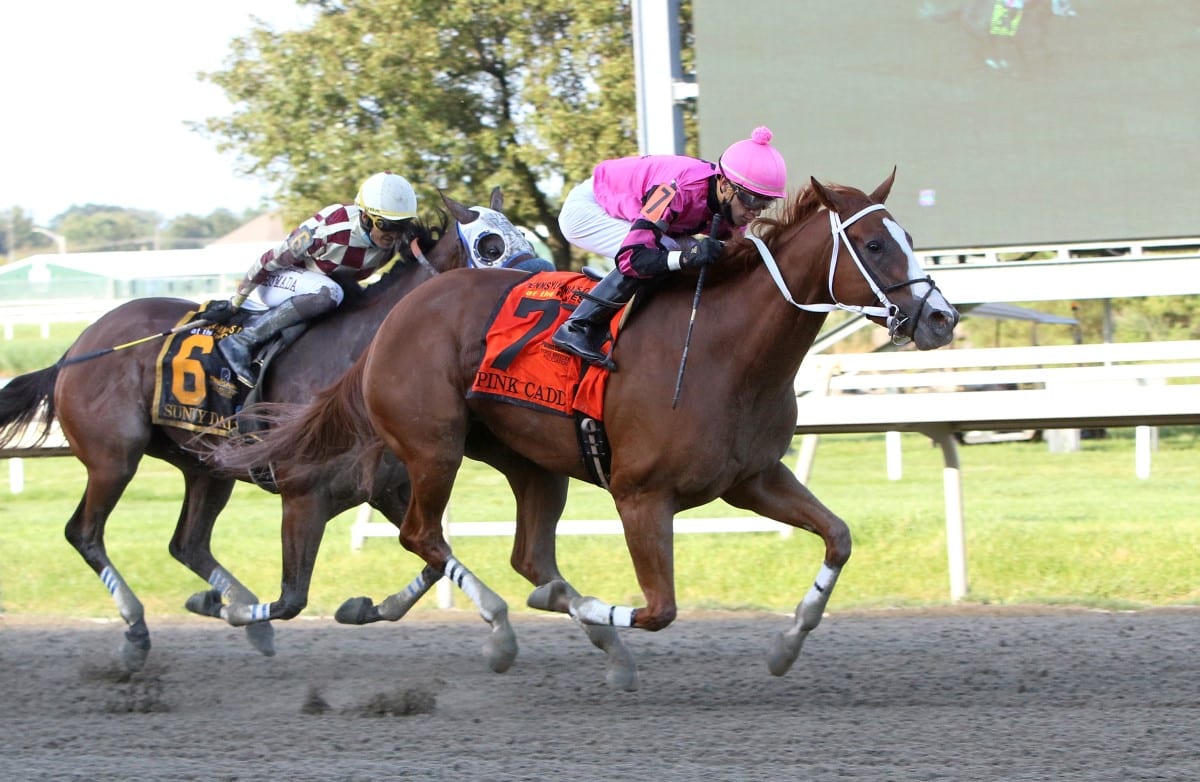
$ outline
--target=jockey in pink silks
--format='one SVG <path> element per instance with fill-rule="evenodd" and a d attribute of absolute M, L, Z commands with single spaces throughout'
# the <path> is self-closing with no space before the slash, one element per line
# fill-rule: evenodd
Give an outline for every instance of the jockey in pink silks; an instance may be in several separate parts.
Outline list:
<path fill-rule="evenodd" d="M 730 145 L 715 163 L 687 156 L 657 155 L 606 160 L 595 166 L 592 177 L 570 190 L 559 216 L 561 231 L 573 246 L 616 260 L 616 268 L 602 279 L 551 339 L 557 347 L 611 370 L 617 369 L 603 348 L 612 316 L 649 279 L 683 269 L 704 267 L 716 261 L 724 247 L 719 238 L 744 233 L 746 226 L 776 200 L 785 195 L 787 178 L 784 158 L 770 143 L 773 134 L 767 127 L 757 127 L 749 138 Z M 714 215 L 722 216 L 716 236 L 708 236 Z"/>

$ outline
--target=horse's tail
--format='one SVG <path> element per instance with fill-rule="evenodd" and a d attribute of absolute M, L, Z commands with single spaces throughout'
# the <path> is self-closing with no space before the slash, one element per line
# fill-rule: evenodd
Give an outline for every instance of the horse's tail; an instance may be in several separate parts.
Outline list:
<path fill-rule="evenodd" d="M 360 359 L 335 383 L 317 392 L 309 404 L 259 403 L 248 407 L 238 414 L 266 427 L 243 438 L 230 438 L 216 447 L 211 455 L 221 474 L 240 475 L 272 464 L 279 487 L 302 486 L 314 479 L 316 470 L 327 470 L 330 462 L 337 458 L 354 455 L 345 467 L 359 470 L 359 481 L 368 491 L 384 448 L 383 443 L 370 424 L 362 392 L 362 378 L 365 361 Z"/>
<path fill-rule="evenodd" d="M 21 375 L 13 379 L 0 389 L 0 448 L 5 447 L 22 437 L 30 426 L 40 421 L 41 430 L 32 446 L 40 446 L 47 438 L 56 415 L 53 394 L 59 371 L 59 363 L 37 371 Z"/>

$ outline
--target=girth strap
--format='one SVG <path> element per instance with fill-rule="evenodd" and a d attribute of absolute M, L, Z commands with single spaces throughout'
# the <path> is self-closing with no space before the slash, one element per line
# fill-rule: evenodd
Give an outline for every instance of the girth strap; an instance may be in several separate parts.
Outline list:
<path fill-rule="evenodd" d="M 611 452 L 603 423 L 589 416 L 576 412 L 575 417 L 577 435 L 582 459 L 592 482 L 608 490 L 611 473 Z"/>

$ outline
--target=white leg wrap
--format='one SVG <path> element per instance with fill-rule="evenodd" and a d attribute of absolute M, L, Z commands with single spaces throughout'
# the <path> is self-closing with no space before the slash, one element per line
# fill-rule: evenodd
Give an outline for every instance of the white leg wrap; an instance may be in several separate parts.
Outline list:
<path fill-rule="evenodd" d="M 484 605 L 491 602 L 485 597 L 492 595 L 491 591 L 461 563 L 452 556 L 447 559 L 444 569 L 444 575 L 459 587 L 463 592 L 479 609 L 484 620 L 490 623 L 494 621 L 495 613 Z"/>
<path fill-rule="evenodd" d="M 99 575 L 101 581 L 114 599 L 119 612 L 125 621 L 130 624 L 140 621 L 144 618 L 144 611 L 143 606 L 126 584 L 116 569 L 111 566 L 105 566 Z"/>
<path fill-rule="evenodd" d="M 797 622 L 801 630 L 810 630 L 819 624 L 831 593 L 835 585 L 841 568 L 832 568 L 823 563 L 811 588 L 797 609 L 796 614 Z"/>
<path fill-rule="evenodd" d="M 435 575 L 429 576 L 424 568 L 413 581 L 400 592 L 390 596 L 380 603 L 378 609 L 381 616 L 388 621 L 396 621 L 403 617 L 430 588 L 439 580 L 440 576 Z"/>
<path fill-rule="evenodd" d="M 233 626 L 242 626 L 256 622 L 269 620 L 271 605 L 262 603 L 248 604 L 236 604 L 223 605 L 220 610 L 220 617 Z"/>
<path fill-rule="evenodd" d="M 223 599 L 232 603 L 257 603 L 257 597 L 231 574 L 222 567 L 218 566 L 209 575 L 208 584 L 221 593 Z"/>
<path fill-rule="evenodd" d="M 596 625 L 606 625 L 618 627 L 632 627 L 634 608 L 626 606 L 612 606 L 594 597 L 574 598 L 570 604 L 569 614 L 576 620 L 585 624 Z"/>

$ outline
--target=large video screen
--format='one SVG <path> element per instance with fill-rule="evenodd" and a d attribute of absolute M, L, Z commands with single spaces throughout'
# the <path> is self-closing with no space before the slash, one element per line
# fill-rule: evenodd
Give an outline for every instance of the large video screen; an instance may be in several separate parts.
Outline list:
<path fill-rule="evenodd" d="M 746 137 L 755 125 L 769 125 L 787 161 L 793 190 L 807 183 L 809 176 L 871 190 L 896 166 L 897 178 L 888 205 L 921 249 L 1179 237 L 1200 235 L 1200 2 L 1193 0 L 757 0 L 694 0 L 701 156 L 714 161 L 728 143 Z"/>

